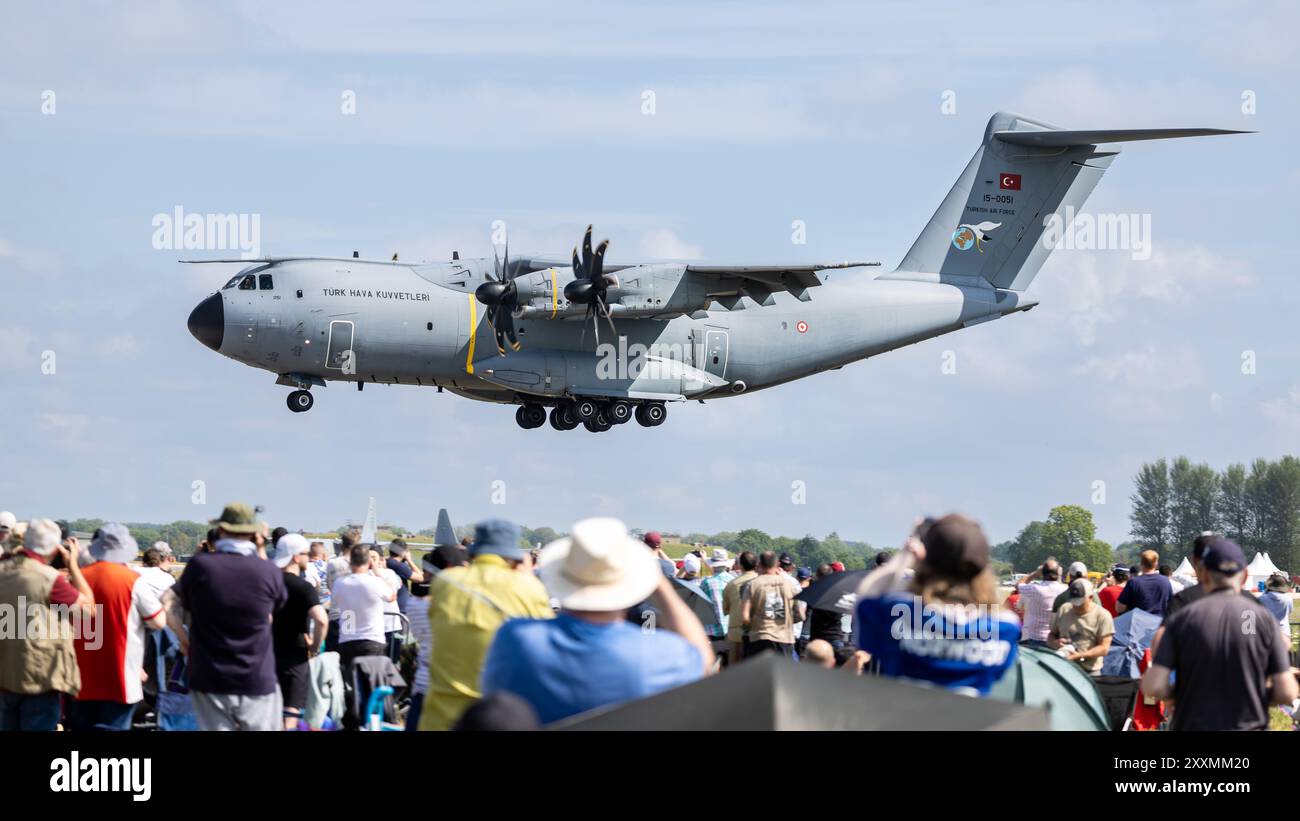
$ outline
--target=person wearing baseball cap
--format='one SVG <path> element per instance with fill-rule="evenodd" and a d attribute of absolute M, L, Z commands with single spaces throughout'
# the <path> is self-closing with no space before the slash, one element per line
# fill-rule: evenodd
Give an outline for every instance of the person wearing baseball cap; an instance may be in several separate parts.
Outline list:
<path fill-rule="evenodd" d="M 1055 650 L 1068 660 L 1077 663 L 1089 676 L 1099 676 L 1115 632 L 1113 618 L 1097 600 L 1090 581 L 1084 576 L 1072 580 L 1067 591 L 1068 600 L 1052 618 L 1048 641 L 1049 648 Z"/>
<path fill-rule="evenodd" d="M 1240 593 L 1247 576 L 1247 561 L 1239 546 L 1229 539 L 1217 537 L 1207 542 L 1197 572 L 1198 580 L 1207 592 L 1195 604 L 1176 611 L 1163 626 L 1164 632 L 1155 650 L 1153 662 L 1142 678 L 1142 691 L 1153 698 L 1175 698 L 1177 705 L 1170 727 L 1174 730 L 1268 730 L 1270 704 L 1290 704 L 1300 692 L 1290 666 L 1289 645 L 1268 609 Z M 1171 672 L 1178 671 L 1171 683 Z"/>
<path fill-rule="evenodd" d="M 1088 569 L 1082 561 L 1075 561 L 1069 565 L 1067 573 L 1067 585 L 1078 579 L 1087 579 Z M 1054 600 L 1052 606 L 1052 613 L 1056 614 L 1064 604 L 1071 600 L 1072 596 L 1068 585 Z M 1101 602 L 1097 593 L 1093 591 L 1092 596 L 1094 603 L 1100 606 Z"/>
<path fill-rule="evenodd" d="M 662 548 L 662 537 L 658 532 L 652 531 L 645 534 L 642 539 L 646 546 L 651 550 L 658 560 L 662 571 L 667 578 L 674 578 L 677 573 L 677 566 Z"/>
<path fill-rule="evenodd" d="M 284 573 L 266 558 L 257 541 L 264 528 L 250 505 L 235 502 L 226 506 L 219 518 L 210 522 L 218 529 L 212 551 L 192 555 L 176 584 L 164 595 L 168 625 L 189 660 L 191 699 L 200 730 L 278 730 L 283 726 L 282 707 L 273 646 L 272 617 L 288 600 Z"/>
<path fill-rule="evenodd" d="M 559 601 L 562 612 L 554 619 L 514 619 L 498 629 L 483 668 L 483 695 L 510 692 L 529 702 L 544 725 L 602 706 L 641 698 L 697 680 L 711 670 L 714 660 L 709 641 L 697 619 L 645 549 L 616 518 L 592 518 L 575 523 L 569 535 L 545 546 L 539 560 L 539 577 L 549 593 Z M 659 618 L 652 631 L 625 621 L 626 610 L 653 595 Z"/>
<path fill-rule="evenodd" d="M 996 579 L 990 569 L 990 548 L 979 524 L 956 513 L 939 519 L 920 522 L 903 548 L 888 563 L 870 572 L 858 587 L 856 608 L 858 645 L 879 663 L 882 675 L 928 682 L 960 693 L 985 695 L 1015 662 L 1020 634 L 1019 619 L 999 607 Z M 909 568 L 915 571 L 910 580 L 904 577 Z"/>
<path fill-rule="evenodd" d="M 272 628 L 277 680 L 283 701 L 283 720 L 286 731 L 296 729 L 307 703 L 310 686 L 310 659 L 322 646 L 328 627 L 328 618 L 315 587 L 303 577 L 309 562 L 310 543 L 302 534 L 286 532 L 276 543 L 272 561 L 283 573 L 287 597 L 284 603 L 274 614 Z M 311 627 L 310 635 L 305 628 L 309 623 Z"/>
<path fill-rule="evenodd" d="M 469 705 L 479 698 L 483 664 L 492 640 L 503 623 L 512 618 L 549 618 L 554 615 L 546 589 L 532 571 L 531 554 L 522 546 L 519 526 L 499 518 L 476 524 L 474 539 L 468 549 L 471 560 L 467 567 L 447 567 L 431 579 L 429 615 L 432 649 L 429 664 L 429 686 L 417 725 L 421 731 L 450 729 Z M 638 545 L 641 555 L 649 557 L 643 546 Z"/>

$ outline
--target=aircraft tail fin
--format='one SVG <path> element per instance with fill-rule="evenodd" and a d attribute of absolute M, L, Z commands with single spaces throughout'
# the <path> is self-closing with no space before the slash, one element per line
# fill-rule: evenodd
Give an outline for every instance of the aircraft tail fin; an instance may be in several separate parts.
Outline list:
<path fill-rule="evenodd" d="M 896 270 L 902 273 L 938 274 L 942 277 L 982 278 L 994 287 L 1022 291 L 1029 285 L 1052 250 L 1052 244 L 1040 241 L 1053 214 L 1062 226 L 1077 213 L 1120 149 L 1116 146 L 1099 149 L 1099 145 L 1119 142 L 1248 132 L 1201 128 L 1169 129 L 1068 130 L 1015 114 L 999 112 L 990 119 L 981 145 Z"/>
<path fill-rule="evenodd" d="M 361 537 L 361 543 L 366 544 L 375 544 L 378 538 L 375 499 L 370 496 L 367 514 L 362 530 Z"/>
<path fill-rule="evenodd" d="M 458 543 L 447 510 L 444 508 L 440 509 L 435 530 L 434 543 L 437 545 L 455 545 Z"/>

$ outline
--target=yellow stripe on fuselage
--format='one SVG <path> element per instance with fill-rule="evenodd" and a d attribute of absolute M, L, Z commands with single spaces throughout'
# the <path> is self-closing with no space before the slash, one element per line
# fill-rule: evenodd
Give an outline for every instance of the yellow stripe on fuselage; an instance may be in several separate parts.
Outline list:
<path fill-rule="evenodd" d="M 556 275 L 554 268 L 549 269 L 552 287 L 552 305 L 551 318 L 554 318 L 558 309 L 558 287 Z"/>
<path fill-rule="evenodd" d="M 475 347 L 477 324 L 476 303 L 476 297 L 474 293 L 469 293 L 470 322 L 469 339 L 468 345 L 466 364 L 465 368 L 467 373 L 474 374 L 473 362 Z"/>

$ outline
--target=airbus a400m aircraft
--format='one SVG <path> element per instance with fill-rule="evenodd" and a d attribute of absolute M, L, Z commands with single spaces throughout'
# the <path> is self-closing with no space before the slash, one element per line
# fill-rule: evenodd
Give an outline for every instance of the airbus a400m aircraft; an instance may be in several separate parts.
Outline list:
<path fill-rule="evenodd" d="M 252 263 L 192 310 L 187 327 L 201 343 L 230 358 L 276 374 L 295 413 L 313 407 L 312 389 L 332 381 L 433 386 L 476 400 L 517 405 L 516 422 L 527 428 L 551 427 L 601 432 L 632 418 L 648 428 L 664 422 L 667 402 L 728 397 L 767 388 L 1035 306 L 1025 292 L 1052 248 L 1041 240 L 1047 222 L 1076 213 L 1119 151 L 1117 142 L 1242 132 L 1215 129 L 1067 130 L 1018 115 L 1000 112 L 991 117 L 979 148 L 895 271 L 879 273 L 874 262 L 792 265 L 604 264 L 606 241 L 593 248 L 591 227 L 568 259 L 506 256 L 427 263 L 308 257 L 219 261 Z"/>

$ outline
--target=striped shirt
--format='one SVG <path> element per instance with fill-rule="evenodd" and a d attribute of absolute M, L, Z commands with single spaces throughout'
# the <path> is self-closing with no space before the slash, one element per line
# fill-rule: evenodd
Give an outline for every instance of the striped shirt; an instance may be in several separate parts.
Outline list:
<path fill-rule="evenodd" d="M 1067 585 L 1059 581 L 1039 581 L 1029 584 L 1021 584 L 1016 588 L 1020 594 L 1019 605 L 1023 614 L 1023 625 L 1020 638 L 1027 640 L 1046 641 L 1050 632 L 1053 613 L 1053 605 L 1057 596 L 1068 589 Z"/>
<path fill-rule="evenodd" d="M 429 660 L 432 649 L 433 636 L 428 614 L 428 597 L 413 597 L 411 603 L 408 607 L 408 616 L 411 634 L 417 643 L 418 651 L 418 661 L 414 677 L 413 692 L 421 695 L 427 692 L 429 679 Z"/>
<path fill-rule="evenodd" d="M 716 639 L 724 639 L 727 634 L 729 620 L 723 609 L 723 591 L 727 584 L 736 577 L 732 572 L 726 571 L 699 580 L 700 587 L 705 592 L 713 606 L 717 618 L 714 622 L 705 626 L 709 637 Z"/>

